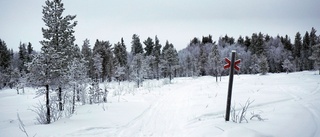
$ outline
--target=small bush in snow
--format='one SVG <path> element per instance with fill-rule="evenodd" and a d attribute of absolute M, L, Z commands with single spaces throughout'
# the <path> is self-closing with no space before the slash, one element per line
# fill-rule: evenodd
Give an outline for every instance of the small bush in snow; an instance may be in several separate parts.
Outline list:
<path fill-rule="evenodd" d="M 35 112 L 37 115 L 36 120 L 39 122 L 37 123 L 43 124 L 47 124 L 46 113 L 47 109 L 46 111 L 46 106 L 43 104 L 42 104 L 39 102 L 36 107 L 35 105 L 33 110 L 32 108 L 31 111 Z"/>
<path fill-rule="evenodd" d="M 165 78 L 164 80 L 163 78 L 163 85 L 171 84 L 170 83 L 170 79 L 169 78 Z"/>
<path fill-rule="evenodd" d="M 254 101 L 255 100 L 251 101 L 249 100 L 251 99 L 248 99 L 245 104 L 245 105 L 240 104 L 241 108 L 238 112 L 235 107 L 237 106 L 234 105 L 231 109 L 231 118 L 233 122 L 238 123 L 243 123 L 241 122 L 246 121 L 248 124 L 248 121 L 246 117 L 247 111 L 247 110 L 249 107 Z"/>

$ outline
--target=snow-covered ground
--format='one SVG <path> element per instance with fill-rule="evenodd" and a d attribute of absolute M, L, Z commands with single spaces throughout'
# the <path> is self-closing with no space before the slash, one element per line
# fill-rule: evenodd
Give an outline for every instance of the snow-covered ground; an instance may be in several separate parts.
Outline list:
<path fill-rule="evenodd" d="M 111 92 L 123 91 L 120 97 L 110 93 L 108 97 L 108 103 L 91 105 L 77 106 L 75 114 L 68 118 L 63 118 L 49 125 L 42 125 L 36 124 L 36 117 L 35 113 L 31 111 L 38 101 L 44 101 L 43 97 L 34 99 L 35 95 L 35 89 L 27 88 L 25 95 L 17 95 L 15 90 L 11 89 L 0 90 L 0 137 L 22 137 L 26 136 L 19 128 L 19 123 L 17 119 L 18 112 L 24 124 L 29 136 L 46 137 L 59 137 L 63 136 L 70 137 L 86 137 L 84 136 L 107 137 L 113 136 L 120 137 L 138 137 L 159 136 L 168 137 L 172 136 L 183 137 L 189 136 L 194 137 L 206 136 L 210 137 L 214 136 L 223 137 L 261 137 L 265 136 L 286 137 L 313 137 L 320 136 L 320 76 L 314 72 L 300 72 L 287 74 L 283 73 L 279 74 L 269 74 L 265 76 L 255 75 L 235 75 L 233 89 L 232 104 L 240 108 L 239 104 L 243 104 L 249 99 L 253 101 L 247 113 L 248 123 L 241 123 L 225 122 L 224 118 L 226 105 L 228 81 L 228 76 L 222 77 L 222 81 L 217 83 L 214 77 L 182 78 L 175 78 L 172 84 L 165 85 L 160 81 L 153 80 L 144 83 L 144 87 L 137 89 L 132 89 L 129 83 L 122 83 L 122 87 L 119 87 L 117 83 L 108 84 Z M 260 121 L 256 119 L 249 120 L 253 113 L 260 114 L 264 121 Z"/>

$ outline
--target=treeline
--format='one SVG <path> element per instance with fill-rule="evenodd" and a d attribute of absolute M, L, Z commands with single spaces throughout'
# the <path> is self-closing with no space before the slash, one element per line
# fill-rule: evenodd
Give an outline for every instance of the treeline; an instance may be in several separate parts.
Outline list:
<path fill-rule="evenodd" d="M 240 37 L 236 40 L 232 37 L 226 35 L 215 42 L 210 35 L 201 39 L 193 38 L 184 50 L 177 52 L 173 44 L 167 40 L 165 45 L 161 45 L 157 36 L 153 38 L 149 37 L 142 42 L 137 34 L 133 34 L 130 47 L 131 51 L 127 53 L 127 46 L 122 38 L 118 43 L 112 44 L 108 41 L 102 40 L 96 40 L 93 46 L 87 38 L 82 44 L 81 47 L 75 44 L 74 28 L 77 24 L 76 17 L 71 15 L 62 16 L 64 9 L 61 0 L 47 0 L 43 9 L 43 20 L 46 28 L 42 28 L 44 39 L 40 42 L 42 46 L 41 51 L 37 52 L 33 50 L 31 43 L 20 43 L 18 52 L 8 49 L 6 43 L 0 39 L 0 89 L 5 87 L 16 88 L 18 93 L 24 86 L 41 87 L 37 94 L 46 96 L 46 101 L 37 112 L 40 123 L 49 123 L 58 119 L 62 116 L 62 112 L 73 113 L 76 102 L 83 102 L 81 104 L 106 102 L 107 93 L 107 89 L 102 90 L 99 86 L 100 82 L 123 81 L 135 81 L 137 87 L 143 86 L 144 79 L 158 79 L 167 78 L 170 80 L 175 77 L 188 77 L 212 75 L 212 76 L 227 75 L 228 71 L 223 71 L 224 57 L 229 57 L 232 49 L 237 51 L 237 58 L 242 60 L 240 65 L 242 74 L 273 73 L 294 71 L 311 70 L 320 68 L 320 36 L 316 36 L 316 31 L 313 27 L 310 32 L 306 32 L 303 37 L 299 32 L 296 35 L 293 44 L 288 36 L 283 37 L 281 36 L 272 37 L 261 33 L 254 33 L 250 36 Z"/>
<path fill-rule="evenodd" d="M 180 77 L 204 76 L 209 75 L 215 76 L 220 75 L 227 75 L 229 71 L 223 71 L 224 57 L 229 57 L 232 50 L 237 50 L 237 59 L 241 59 L 241 69 L 240 74 L 274 73 L 283 72 L 298 71 L 319 69 L 319 52 L 320 36 L 316 36 L 316 31 L 313 27 L 310 32 L 306 32 L 303 37 L 297 31 L 293 44 L 287 34 L 285 37 L 279 36 L 273 37 L 259 33 L 253 33 L 252 36 L 239 37 L 237 40 L 226 35 L 218 39 L 218 42 L 212 40 L 211 36 L 199 38 L 193 38 L 190 42 L 187 47 L 177 52 L 173 44 L 167 41 L 163 47 L 156 35 L 154 39 L 149 37 L 142 42 L 137 34 L 133 34 L 131 42 L 131 51 L 127 53 L 127 47 L 122 38 L 118 43 L 112 44 L 108 41 L 100 40 L 96 40 L 93 47 L 88 39 L 84 40 L 81 48 L 77 45 L 72 46 L 72 49 L 63 52 L 71 59 L 64 59 L 60 57 L 56 60 L 61 60 L 63 64 L 71 64 L 76 59 L 84 64 L 80 70 L 85 70 L 85 77 L 97 82 L 112 81 L 136 81 L 139 87 L 144 79 L 152 79 Z M 1 77 L 0 82 L 2 87 L 8 86 L 12 88 L 19 83 L 19 79 L 30 72 L 27 67 L 32 61 L 34 57 L 41 54 L 34 51 L 31 43 L 20 43 L 19 51 L 14 53 L 12 49 L 7 49 L 5 42 L 0 40 L 1 56 Z M 43 47 L 42 51 L 46 49 L 48 47 Z M 58 47 L 56 48 L 62 50 L 62 48 Z"/>
<path fill-rule="evenodd" d="M 303 38 L 299 32 L 296 33 L 294 41 L 292 43 L 290 38 L 286 35 L 285 37 L 281 36 L 272 37 L 267 34 L 265 35 L 261 33 L 253 33 L 252 36 L 239 37 L 237 40 L 232 37 L 225 36 L 219 38 L 218 42 L 212 42 L 212 38 L 210 35 L 207 37 L 203 37 L 201 42 L 198 38 L 194 38 L 187 47 L 179 52 L 179 61 L 180 71 L 179 69 L 180 76 L 194 76 L 215 75 L 213 76 L 222 75 L 227 75 L 229 71 L 223 71 L 224 57 L 229 57 L 232 50 L 237 50 L 237 58 L 241 60 L 240 66 L 241 66 L 240 74 L 256 74 L 258 73 L 265 74 L 269 72 L 274 73 L 296 71 L 310 70 L 319 69 L 320 65 L 320 46 L 319 48 L 320 40 L 320 36 L 316 36 L 316 31 L 313 27 L 310 32 L 306 31 Z"/>

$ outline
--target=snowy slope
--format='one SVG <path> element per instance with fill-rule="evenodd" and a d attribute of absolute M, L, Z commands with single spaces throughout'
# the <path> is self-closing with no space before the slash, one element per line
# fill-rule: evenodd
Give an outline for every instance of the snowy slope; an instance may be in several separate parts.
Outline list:
<path fill-rule="evenodd" d="M 175 78 L 172 85 L 163 85 L 161 81 L 146 81 L 144 87 L 137 89 L 130 89 L 132 93 L 119 96 L 109 96 L 109 103 L 80 106 L 76 107 L 76 113 L 69 118 L 64 118 L 56 122 L 49 125 L 40 125 L 36 124 L 35 115 L 30 109 L 39 101 L 44 101 L 43 97 L 34 99 L 35 95 L 34 93 L 35 89 L 27 88 L 25 95 L 17 95 L 15 90 L 8 89 L 0 91 L 0 137 L 22 137 L 26 136 L 18 127 L 17 112 L 26 126 L 25 128 L 30 136 L 36 135 L 38 137 L 46 136 L 57 137 L 64 136 L 69 137 L 78 136 L 82 137 L 89 136 L 107 137 L 112 136 L 121 137 L 162 136 L 166 137 L 171 136 L 185 137 L 187 136 L 196 137 L 200 136 L 237 137 L 242 136 L 249 137 L 282 136 L 299 137 L 304 136 L 309 137 L 320 136 L 320 76 L 313 72 L 299 72 L 287 74 L 283 73 L 279 74 L 270 74 L 265 76 L 255 75 L 235 75 L 233 89 L 232 104 L 236 105 L 237 109 L 249 99 L 254 101 L 250 107 L 247 114 L 247 119 L 250 119 L 251 113 L 260 114 L 264 121 L 259 121 L 255 119 L 249 121 L 249 123 L 236 123 L 224 121 L 228 82 L 228 77 L 222 77 L 222 81 L 217 83 L 213 77 L 186 78 Z M 111 92 L 116 92 L 119 88 L 117 83 L 113 83 L 109 85 Z"/>

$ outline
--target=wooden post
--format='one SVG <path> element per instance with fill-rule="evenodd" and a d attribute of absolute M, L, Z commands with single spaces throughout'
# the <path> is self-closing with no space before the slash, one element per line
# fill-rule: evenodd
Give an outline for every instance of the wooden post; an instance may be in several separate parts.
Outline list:
<path fill-rule="evenodd" d="M 228 94 L 227 100 L 226 113 L 225 121 L 229 121 L 230 115 L 231 100 L 232 96 L 232 89 L 233 83 L 234 67 L 235 57 L 236 51 L 232 51 L 231 63 L 230 70 L 229 79 Z"/>

